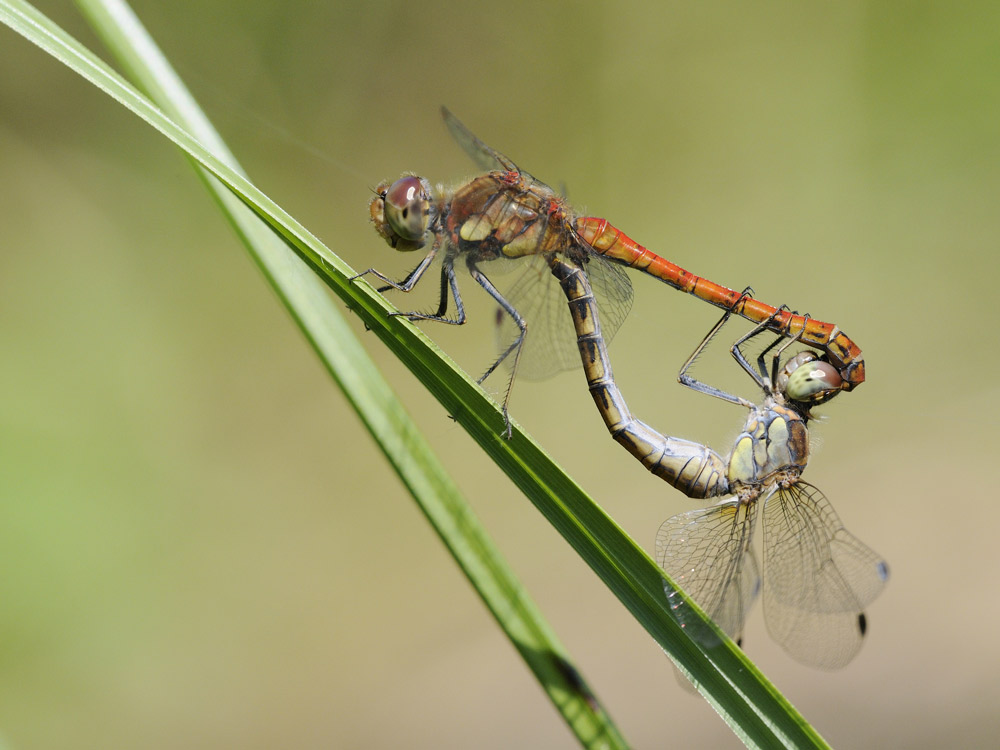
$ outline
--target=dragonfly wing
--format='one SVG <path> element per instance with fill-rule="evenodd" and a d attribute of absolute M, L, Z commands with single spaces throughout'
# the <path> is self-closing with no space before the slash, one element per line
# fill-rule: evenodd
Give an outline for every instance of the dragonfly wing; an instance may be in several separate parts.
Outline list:
<path fill-rule="evenodd" d="M 441 113 L 447 128 L 454 139 L 471 158 L 477 166 L 486 171 L 500 170 L 519 171 L 515 164 L 508 158 L 483 142 L 468 129 L 450 110 L 442 106 Z"/>
<path fill-rule="evenodd" d="M 633 299 L 633 289 L 630 279 L 622 267 L 609 261 L 602 256 L 594 254 L 585 259 L 585 268 L 597 301 L 602 331 L 605 341 L 609 344 L 631 310 Z"/>
<path fill-rule="evenodd" d="M 751 545 L 756 515 L 757 502 L 743 503 L 736 500 L 730 500 L 713 506 L 676 515 L 664 522 L 658 532 L 656 542 L 656 559 L 663 569 L 731 638 L 740 642 L 748 613 L 760 589 L 760 573 Z M 715 635 L 696 630 L 691 634 L 708 646 L 715 646 Z M 686 612 L 680 607 L 675 607 L 676 616 L 684 625 Z"/>
<path fill-rule="evenodd" d="M 829 669 L 841 668 L 850 662 L 861 647 L 866 628 L 864 610 L 882 591 L 888 578 L 888 566 L 882 558 L 845 529 L 823 492 L 806 483 L 801 482 L 776 491 L 766 500 L 764 514 L 764 609 L 769 632 L 794 658 L 808 665 Z"/>
<path fill-rule="evenodd" d="M 515 262 L 526 267 L 504 294 L 527 322 L 528 329 L 517 374 L 530 380 L 541 380 L 563 370 L 575 370 L 581 366 L 581 357 L 577 344 L 577 336 L 567 301 L 544 256 L 537 255 L 526 259 L 491 261 L 489 265 L 500 264 L 508 266 Z M 628 277 L 621 268 L 599 257 L 590 259 L 584 264 L 596 299 L 603 337 L 609 343 L 631 309 L 632 287 Z M 497 351 L 505 352 L 520 332 L 512 317 L 497 308 Z"/>
<path fill-rule="evenodd" d="M 577 369 L 582 365 L 576 341 L 576 334 L 568 305 L 557 280 L 552 274 L 543 256 L 537 255 L 517 261 L 524 269 L 504 295 L 519 312 L 527 323 L 528 328 L 518 369 L 518 376 L 533 380 L 543 379 L 559 371 Z M 497 351 L 504 352 L 518 335 L 519 329 L 510 316 L 497 307 Z M 499 261 L 509 265 L 515 261 Z"/>

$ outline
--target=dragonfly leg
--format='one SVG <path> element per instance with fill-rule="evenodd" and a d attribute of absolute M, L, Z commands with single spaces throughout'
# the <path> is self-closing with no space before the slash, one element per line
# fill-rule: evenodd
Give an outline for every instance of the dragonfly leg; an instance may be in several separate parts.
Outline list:
<path fill-rule="evenodd" d="M 395 312 L 388 315 L 407 317 L 410 321 L 426 320 L 454 325 L 462 325 L 467 321 L 463 303 L 461 298 L 453 265 L 451 258 L 446 258 L 441 271 L 441 294 L 438 308 L 435 313 L 405 312 Z M 448 294 L 449 290 L 456 303 L 456 318 L 450 318 L 446 316 Z"/>
<path fill-rule="evenodd" d="M 781 359 L 788 347 L 800 341 L 802 338 L 806 328 L 806 324 L 809 320 L 811 316 L 807 313 L 803 315 L 803 323 L 802 327 L 797 334 L 791 337 L 787 337 L 784 343 L 778 349 L 773 356 L 771 371 L 771 383 L 776 383 L 778 375 Z"/>
<path fill-rule="evenodd" d="M 748 341 L 768 330 L 772 322 L 781 314 L 788 311 L 788 306 L 782 305 L 754 328 L 735 342 L 730 351 L 739 364 L 764 391 L 769 392 L 772 381 L 768 381 L 768 373 L 765 361 L 765 355 L 786 337 L 780 334 L 760 354 L 757 358 L 757 369 L 750 363 L 742 351 L 741 346 Z M 801 337 L 801 332 L 788 342 L 793 343 Z M 780 351 L 785 351 L 783 346 Z"/>
<path fill-rule="evenodd" d="M 347 280 L 352 282 L 365 276 L 371 275 L 384 282 L 385 286 L 379 287 L 376 291 L 382 293 L 392 288 L 404 292 L 410 292 L 421 278 L 436 256 L 440 246 L 438 239 L 436 238 L 432 248 L 420 262 L 405 278 L 398 282 L 382 273 L 374 268 L 370 268 L 351 277 Z"/>
<path fill-rule="evenodd" d="M 793 344 L 801 335 L 801 333 L 789 340 L 786 333 L 778 333 L 772 342 L 765 347 L 758 355 L 756 359 L 757 371 L 762 379 L 767 380 L 768 376 L 768 368 L 766 362 L 766 355 L 776 346 L 783 341 L 789 341 Z M 753 337 L 765 331 L 762 330 L 758 332 L 751 332 Z M 775 373 L 772 371 L 770 382 L 774 382 Z M 779 308 L 776 314 L 780 313 L 783 308 Z M 785 350 L 783 346 L 779 351 L 779 353 Z M 763 382 L 755 377 L 758 383 Z M 740 355 L 745 360 L 741 350 Z M 798 314 L 792 311 L 793 315 Z M 773 319 L 773 314 L 770 319 Z"/>
<path fill-rule="evenodd" d="M 740 297 L 723 315 L 683 364 L 678 376 L 678 381 L 683 385 L 697 391 L 732 403 L 750 408 L 754 405 L 745 399 L 704 383 L 688 375 L 688 371 L 710 342 L 729 319 L 739 304 L 751 295 L 751 291 L 749 287 L 743 291 Z"/>
<path fill-rule="evenodd" d="M 468 264 L 470 274 L 513 320 L 518 327 L 519 333 L 513 342 L 506 348 L 476 382 L 482 384 L 512 353 L 514 358 L 508 383 L 502 403 L 502 411 L 506 425 L 504 434 L 508 440 L 512 435 L 512 429 L 508 414 L 508 404 L 520 357 L 524 340 L 527 333 L 527 323 L 521 315 L 480 270 L 470 257 Z"/>
<path fill-rule="evenodd" d="M 376 289 L 380 294 L 392 289 L 407 292 L 411 291 L 420 280 L 435 258 L 442 245 L 442 235 L 435 231 L 433 243 L 430 250 L 415 268 L 411 271 L 402 280 L 397 281 L 380 272 L 374 268 L 370 268 L 349 278 L 348 281 L 352 282 L 369 274 L 374 276 L 386 284 Z"/>
<path fill-rule="evenodd" d="M 771 322 L 781 313 L 790 310 L 787 306 L 783 305 L 747 334 L 739 339 L 731 348 L 731 353 L 743 368 L 764 391 L 770 392 L 776 382 L 784 353 L 792 345 L 801 341 L 806 328 L 805 324 L 811 317 L 807 314 L 802 316 L 803 324 L 799 331 L 791 335 L 787 331 L 777 334 L 774 340 L 760 352 L 756 359 L 757 366 L 756 370 L 749 362 L 740 347 L 748 341 L 768 329 Z M 777 346 L 778 347 L 771 359 L 770 372 L 766 363 L 767 354 Z M 792 316 L 798 316 L 797 312 L 791 310 Z"/>
<path fill-rule="evenodd" d="M 462 316 L 464 311 L 458 291 L 454 273 L 445 273 L 445 267 L 443 264 L 440 276 L 439 305 L 437 310 L 434 315 L 438 318 L 444 318 L 447 312 L 449 287 L 456 298 L 456 306 Z"/>

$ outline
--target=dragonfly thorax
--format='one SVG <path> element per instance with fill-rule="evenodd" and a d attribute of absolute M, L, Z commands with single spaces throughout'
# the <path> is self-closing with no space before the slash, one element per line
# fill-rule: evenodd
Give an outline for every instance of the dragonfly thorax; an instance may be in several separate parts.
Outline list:
<path fill-rule="evenodd" d="M 799 473 L 807 466 L 809 449 L 808 432 L 805 419 L 796 408 L 779 404 L 768 398 L 763 406 L 752 409 L 743 431 L 737 438 L 730 456 L 727 475 L 732 486 L 757 486 L 774 483 L 778 474 L 791 471 Z"/>
<path fill-rule="evenodd" d="M 450 202 L 446 223 L 452 244 L 479 260 L 488 260 L 495 257 L 518 258 L 564 248 L 560 232 L 566 215 L 561 200 L 554 198 L 548 189 L 542 190 L 537 183 L 516 172 L 492 172 L 478 177 L 456 191 Z"/>

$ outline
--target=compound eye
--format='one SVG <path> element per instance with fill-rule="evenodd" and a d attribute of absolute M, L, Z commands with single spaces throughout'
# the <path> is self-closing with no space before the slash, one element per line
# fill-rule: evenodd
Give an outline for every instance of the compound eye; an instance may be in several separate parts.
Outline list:
<path fill-rule="evenodd" d="M 411 241 L 419 241 L 427 229 L 429 217 L 430 197 L 423 183 L 418 177 L 408 176 L 396 180 L 389 188 L 384 197 L 384 211 L 385 219 L 391 228 L 400 238 Z"/>
<path fill-rule="evenodd" d="M 813 360 L 802 364 L 789 373 L 785 387 L 785 394 L 792 400 L 802 402 L 815 402 L 827 400 L 842 388 L 843 380 L 835 368 L 827 362 L 817 360 Z"/>

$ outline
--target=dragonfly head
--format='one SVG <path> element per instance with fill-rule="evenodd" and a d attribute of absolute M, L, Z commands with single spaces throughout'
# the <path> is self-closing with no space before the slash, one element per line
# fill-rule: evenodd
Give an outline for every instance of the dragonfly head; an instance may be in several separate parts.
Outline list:
<path fill-rule="evenodd" d="M 777 378 L 776 389 L 790 400 L 806 406 L 811 406 L 826 402 L 842 390 L 844 383 L 843 379 L 833 366 L 819 357 L 814 351 L 802 351 L 788 360 Z"/>
<path fill-rule="evenodd" d="M 405 175 L 391 184 L 382 183 L 375 190 L 375 194 L 370 203 L 371 217 L 377 231 L 389 245 L 400 251 L 412 251 L 423 247 L 427 241 L 433 203 L 430 185 L 425 179 L 412 175 Z"/>

